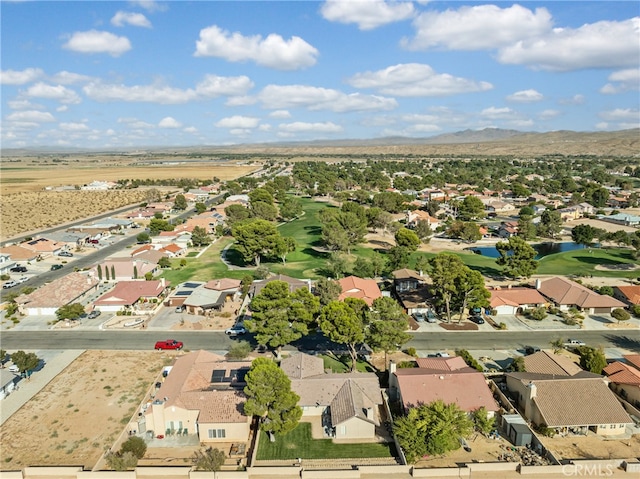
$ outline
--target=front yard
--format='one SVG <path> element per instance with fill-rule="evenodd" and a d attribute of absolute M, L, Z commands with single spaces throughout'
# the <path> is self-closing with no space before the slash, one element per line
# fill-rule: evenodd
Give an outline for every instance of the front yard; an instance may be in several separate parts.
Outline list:
<path fill-rule="evenodd" d="M 268 437 L 264 432 L 260 432 L 257 460 L 294 460 L 298 458 L 308 459 L 349 458 L 363 458 L 394 457 L 395 451 L 393 444 L 373 443 L 343 444 L 333 443 L 331 439 L 312 439 L 310 423 L 301 422 L 295 429 L 284 435 L 276 435 L 275 442 L 270 442 Z"/>

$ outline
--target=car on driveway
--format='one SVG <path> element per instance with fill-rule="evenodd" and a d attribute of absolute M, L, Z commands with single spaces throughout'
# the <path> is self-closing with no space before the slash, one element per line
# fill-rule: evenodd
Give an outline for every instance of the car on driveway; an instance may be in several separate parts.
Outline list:
<path fill-rule="evenodd" d="M 52 271 L 58 270 L 63 268 L 63 265 L 59 264 L 53 264 L 50 269 Z"/>
<path fill-rule="evenodd" d="M 485 322 L 483 318 L 479 315 L 473 315 L 468 318 L 468 319 L 473 322 L 477 324 L 484 324 Z"/>
<path fill-rule="evenodd" d="M 12 280 L 9 281 L 8 281 L 3 285 L 3 289 L 8 289 L 18 285 L 18 284 L 16 281 Z"/>
<path fill-rule="evenodd" d="M 22 273 L 27 272 L 27 268 L 24 266 L 18 266 L 20 265 L 10 268 L 10 272 L 17 272 Z"/>
<path fill-rule="evenodd" d="M 418 322 L 424 322 L 425 320 L 425 314 L 421 312 L 417 312 L 412 314 L 413 318 Z"/>
<path fill-rule="evenodd" d="M 94 310 L 90 312 L 87 317 L 89 318 L 87 319 L 94 319 L 101 315 L 101 311 L 99 310 Z"/>
<path fill-rule="evenodd" d="M 73 253 L 66 251 L 61 251 L 58 255 L 58 256 L 65 257 L 73 257 Z"/>
<path fill-rule="evenodd" d="M 166 339 L 168 340 L 158 341 L 155 344 L 155 350 L 181 350 L 183 347 L 183 342 L 172 339 Z"/>
<path fill-rule="evenodd" d="M 234 336 L 243 335 L 247 333 L 247 331 L 244 327 L 236 325 L 232 327 L 226 330 L 225 329 L 225 334 L 229 335 L 230 336 Z"/>

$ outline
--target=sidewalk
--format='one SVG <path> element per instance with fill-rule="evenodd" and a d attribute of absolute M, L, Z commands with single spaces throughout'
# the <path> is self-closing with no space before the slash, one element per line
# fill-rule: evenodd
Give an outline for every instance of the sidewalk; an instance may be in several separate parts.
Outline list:
<path fill-rule="evenodd" d="M 81 350 L 68 350 L 66 351 L 60 351 L 53 357 L 46 360 L 44 367 L 40 370 L 33 373 L 29 379 L 23 378 L 17 384 L 17 388 L 6 397 L 0 401 L 0 425 L 4 424 L 6 420 L 10 417 L 34 396 L 39 392 L 53 379 L 78 357 L 85 351 Z"/>

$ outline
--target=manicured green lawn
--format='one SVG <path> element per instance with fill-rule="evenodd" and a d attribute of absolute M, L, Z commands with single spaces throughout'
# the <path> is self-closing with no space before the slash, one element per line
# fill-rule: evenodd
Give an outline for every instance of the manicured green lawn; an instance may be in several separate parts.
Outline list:
<path fill-rule="evenodd" d="M 349 372 L 351 368 L 351 358 L 347 355 L 341 356 L 339 360 L 327 355 L 319 355 L 323 360 L 325 369 L 330 369 L 336 373 L 342 373 Z M 362 372 L 376 372 L 368 363 L 361 361 L 357 361 L 356 365 L 357 371 Z"/>
<path fill-rule="evenodd" d="M 625 270 L 623 265 L 638 265 L 638 260 L 633 258 L 632 251 L 627 249 L 609 248 L 595 248 L 591 249 L 586 249 L 570 251 L 547 256 L 541 259 L 536 273 L 543 274 L 574 275 L 587 276 L 618 277 L 626 277 L 631 278 L 640 276 L 640 270 Z M 598 265 L 610 267 L 618 267 L 622 269 L 612 271 L 596 269 Z"/>
<path fill-rule="evenodd" d="M 296 458 L 309 459 L 340 458 L 392 457 L 395 453 L 395 449 L 392 444 L 367 443 L 357 444 L 335 444 L 329 439 L 315 440 L 311 438 L 311 424 L 302 422 L 295 429 L 284 435 L 276 435 L 276 440 L 272 444 L 265 433 L 261 431 L 257 455 L 257 460 L 295 460 Z"/>

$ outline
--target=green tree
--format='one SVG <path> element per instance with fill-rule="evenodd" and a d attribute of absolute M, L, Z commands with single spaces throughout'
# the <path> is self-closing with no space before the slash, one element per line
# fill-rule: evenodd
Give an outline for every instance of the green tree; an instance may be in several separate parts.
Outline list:
<path fill-rule="evenodd" d="M 482 202 L 478 197 L 474 196 L 466 196 L 460 205 L 458 211 L 458 218 L 463 221 L 470 221 L 480 219 L 485 217 L 485 208 Z"/>
<path fill-rule="evenodd" d="M 390 351 L 394 351 L 399 349 L 412 338 L 406 331 L 409 327 L 408 318 L 405 312 L 395 300 L 389 297 L 382 297 L 374 300 L 370 320 L 366 334 L 366 343 L 375 351 L 384 351 L 385 355 L 385 370 L 387 366 L 387 356 Z"/>
<path fill-rule="evenodd" d="M 393 270 L 405 268 L 409 265 L 410 257 L 410 251 L 407 247 L 401 246 L 395 246 L 390 248 L 388 252 L 387 259 L 388 266 Z"/>
<path fill-rule="evenodd" d="M 85 311 L 84 306 L 79 303 L 70 303 L 59 308 L 55 313 L 58 320 L 62 320 L 67 319 L 75 320 L 79 318 Z"/>
<path fill-rule="evenodd" d="M 290 253 L 295 252 L 297 244 L 293 237 L 283 237 L 280 242 L 278 242 L 274 251 L 281 259 L 284 265 L 286 263 L 286 256 Z"/>
<path fill-rule="evenodd" d="M 261 219 L 268 221 L 275 221 L 278 216 L 278 208 L 273 204 L 259 201 L 251 203 L 251 213 L 253 217 Z"/>
<path fill-rule="evenodd" d="M 498 242 L 495 246 L 500 256 L 496 261 L 497 264 L 504 267 L 505 274 L 513 278 L 517 278 L 521 277 L 528 278 L 535 273 L 539 262 L 534 259 L 537 254 L 534 248 L 527 243 L 524 239 L 518 236 L 512 236 L 505 242 Z"/>
<path fill-rule="evenodd" d="M 561 216 L 559 212 L 555 210 L 546 210 L 541 213 L 540 221 L 537 232 L 541 236 L 551 238 L 555 238 L 559 235 L 562 230 L 562 221 Z"/>
<path fill-rule="evenodd" d="M 31 352 L 27 353 L 24 351 L 20 350 L 12 353 L 10 357 L 13 364 L 18 368 L 20 375 L 28 374 L 38 366 L 40 360 L 36 354 Z"/>
<path fill-rule="evenodd" d="M 231 227 L 237 223 L 241 222 L 250 218 L 252 212 L 247 208 L 239 204 L 233 204 L 226 207 L 224 211 L 226 216 L 226 223 Z"/>
<path fill-rule="evenodd" d="M 455 403 L 447 404 L 439 400 L 428 404 L 423 404 L 408 411 L 407 415 L 397 420 L 394 426 L 394 432 L 404 452 L 408 462 L 414 462 L 424 455 L 437 455 L 458 449 L 461 445 L 459 439 L 463 437 L 467 437 L 473 432 L 473 421 Z"/>
<path fill-rule="evenodd" d="M 595 348 L 586 346 L 582 346 L 577 349 L 580 359 L 580 364 L 583 369 L 596 374 L 602 374 L 602 370 L 607 366 L 607 362 L 606 357 L 602 348 Z"/>
<path fill-rule="evenodd" d="M 554 353 L 556 353 L 556 354 L 560 352 L 564 349 L 564 341 L 559 338 L 555 338 L 557 339 L 551 341 L 550 344 Z"/>
<path fill-rule="evenodd" d="M 356 368 L 357 357 L 356 346 L 364 341 L 364 322 L 362 316 L 352 307 L 348 303 L 339 301 L 333 301 L 322 308 L 318 320 L 319 325 L 324 334 L 335 343 L 346 345 L 352 360 L 351 370 L 355 372 Z"/>
<path fill-rule="evenodd" d="M 287 196 L 280 205 L 279 212 L 281 217 L 286 221 L 290 220 L 302 215 L 303 211 L 301 200 L 299 198 L 291 196 Z"/>
<path fill-rule="evenodd" d="M 616 308 L 611 312 L 611 316 L 619 322 L 621 321 L 625 321 L 629 320 L 631 316 L 628 312 L 621 308 Z"/>
<path fill-rule="evenodd" d="M 532 218 L 528 216 L 521 216 L 518 221 L 518 229 L 517 236 L 522 238 L 526 240 L 530 240 L 535 239 L 537 234 L 537 230 L 536 226 L 532 223 Z"/>
<path fill-rule="evenodd" d="M 319 297 L 320 306 L 325 306 L 332 301 L 337 300 L 342 291 L 342 288 L 338 282 L 327 278 L 321 278 L 316 282 L 315 287 L 315 295 Z"/>
<path fill-rule="evenodd" d="M 260 266 L 261 257 L 271 257 L 275 255 L 282 238 L 275 225 L 265 220 L 255 219 L 236 224 L 232 229 L 232 234 L 236 242 L 236 248 L 246 262 L 253 261 L 256 266 Z"/>
<path fill-rule="evenodd" d="M 173 209 L 178 210 L 183 210 L 187 209 L 187 202 L 185 196 L 181 194 L 177 194 L 175 198 Z"/>
<path fill-rule="evenodd" d="M 125 471 L 135 469 L 138 463 L 138 459 L 132 452 L 128 452 L 122 455 L 115 453 L 110 452 L 105 455 L 105 459 L 107 464 L 109 468 L 115 471 Z"/>
<path fill-rule="evenodd" d="M 226 356 L 230 359 L 238 360 L 246 358 L 250 354 L 252 350 L 251 344 L 247 341 L 242 340 L 233 342 L 229 349 Z"/>
<path fill-rule="evenodd" d="M 458 238 L 464 241 L 472 242 L 476 242 L 482 238 L 482 233 L 480 232 L 480 228 L 478 224 L 470 221 L 466 222 L 458 221 L 454 221 L 448 228 L 446 232 L 447 235 L 452 238 Z"/>
<path fill-rule="evenodd" d="M 347 261 L 343 254 L 336 253 L 332 253 L 327 260 L 325 264 L 326 271 L 334 278 L 342 278 L 348 269 Z"/>
<path fill-rule="evenodd" d="M 147 448 L 146 441 L 145 443 L 144 439 L 137 436 L 132 436 L 125 441 L 122 445 L 119 452 L 120 455 L 124 455 L 125 453 L 130 452 L 140 459 L 145 455 Z"/>
<path fill-rule="evenodd" d="M 488 416 L 488 412 L 484 406 L 481 407 L 473 411 L 472 415 L 474 424 L 476 429 L 486 436 L 495 429 L 495 419 Z"/>
<path fill-rule="evenodd" d="M 366 223 L 366 217 L 358 217 L 355 213 L 327 208 L 321 212 L 320 217 L 322 224 L 322 239 L 326 246 L 330 249 L 341 251 L 345 251 L 350 255 L 351 248 L 364 241 L 364 238 L 367 232 Z"/>
<path fill-rule="evenodd" d="M 416 251 L 419 246 L 421 241 L 417 234 L 413 231 L 406 228 L 401 228 L 395 233 L 395 237 L 396 245 L 398 246 L 407 248 L 410 252 Z"/>
<path fill-rule="evenodd" d="M 274 205 L 274 199 L 272 194 L 265 188 L 256 188 L 248 194 L 251 206 L 252 205 L 258 202 L 262 202 L 270 205 Z"/>
<path fill-rule="evenodd" d="M 596 238 L 600 232 L 600 230 L 588 224 L 580 224 L 571 229 L 571 233 L 572 239 L 576 244 L 580 244 L 589 247 L 593 242 L 594 238 Z"/>
<path fill-rule="evenodd" d="M 149 234 L 145 232 L 141 232 L 136 237 L 136 241 L 140 244 L 144 244 L 152 242 Z"/>
<path fill-rule="evenodd" d="M 102 265 L 100 264 L 98 264 L 96 268 L 99 281 L 102 281 L 103 275 Z"/>
<path fill-rule="evenodd" d="M 219 471 L 226 459 L 226 454 L 218 449 L 210 446 L 208 448 L 195 451 L 192 459 L 195 470 L 206 471 Z"/>
<path fill-rule="evenodd" d="M 201 214 L 205 212 L 207 209 L 207 207 L 205 203 L 201 202 L 196 202 L 194 207 L 197 214 Z"/>
<path fill-rule="evenodd" d="M 171 262 L 169 258 L 165 256 L 162 256 L 158 261 L 158 266 L 161 268 L 170 268 L 171 266 Z"/>
<path fill-rule="evenodd" d="M 175 226 L 171 224 L 167 221 L 162 219 L 152 218 L 149 223 L 149 230 L 151 235 L 158 235 L 160 231 L 173 231 Z"/>
<path fill-rule="evenodd" d="M 191 236 L 191 243 L 196 247 L 205 246 L 211 244 L 211 239 L 205 228 L 200 226 L 194 226 Z"/>
<path fill-rule="evenodd" d="M 433 233 L 433 231 L 429 223 L 425 220 L 419 220 L 416 224 L 414 230 L 416 234 L 423 243 L 428 243 Z"/>
<path fill-rule="evenodd" d="M 275 434 L 283 434 L 295 428 L 302 414 L 302 410 L 297 404 L 300 397 L 291 390 L 291 382 L 284 372 L 271 360 L 264 358 L 258 358 L 253 361 L 250 369 L 245 378 L 247 384 L 244 389 L 247 399 L 244 405 L 244 414 L 251 416 L 258 416 L 262 430 Z"/>
<path fill-rule="evenodd" d="M 273 347 L 279 358 L 282 347 L 301 338 L 308 333 L 308 326 L 313 320 L 319 309 L 319 299 L 314 296 L 306 289 L 299 289 L 290 294 L 289 289 L 289 284 L 283 281 L 275 280 L 267 283 L 262 289 L 252 300 L 250 306 L 253 315 L 250 320 L 245 321 L 248 330 L 254 333 L 258 344 Z"/>

